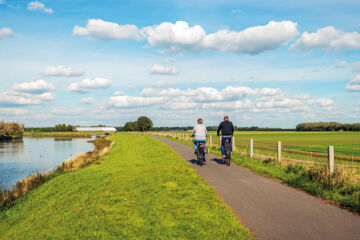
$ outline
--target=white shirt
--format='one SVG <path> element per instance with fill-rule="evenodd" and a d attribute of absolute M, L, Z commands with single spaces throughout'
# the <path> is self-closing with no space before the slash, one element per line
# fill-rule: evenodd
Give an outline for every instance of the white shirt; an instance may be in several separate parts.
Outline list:
<path fill-rule="evenodd" d="M 206 126 L 205 126 L 202 124 L 198 124 L 196 125 L 195 125 L 192 131 L 192 132 L 191 136 L 195 136 L 195 139 L 202 140 L 204 139 L 205 140 L 207 136 L 207 131 Z"/>

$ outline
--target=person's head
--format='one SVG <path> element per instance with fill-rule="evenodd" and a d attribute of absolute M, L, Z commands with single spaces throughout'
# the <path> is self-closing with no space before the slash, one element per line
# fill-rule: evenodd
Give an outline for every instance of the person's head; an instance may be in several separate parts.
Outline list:
<path fill-rule="evenodd" d="M 203 122 L 204 121 L 200 118 L 197 120 L 198 124 L 202 124 Z"/>
<path fill-rule="evenodd" d="M 228 121 L 229 119 L 229 117 L 228 116 L 224 116 L 224 121 Z"/>

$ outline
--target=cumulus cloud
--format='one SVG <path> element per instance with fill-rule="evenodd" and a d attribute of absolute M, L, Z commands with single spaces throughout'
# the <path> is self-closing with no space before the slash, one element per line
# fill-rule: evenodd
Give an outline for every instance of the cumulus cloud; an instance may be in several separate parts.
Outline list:
<path fill-rule="evenodd" d="M 90 97 L 86 98 L 84 98 L 82 99 L 82 103 L 92 105 L 96 103 L 96 100 L 94 98 Z"/>
<path fill-rule="evenodd" d="M 53 12 L 54 11 L 50 8 L 46 8 L 44 4 L 38 1 L 32 1 L 34 2 L 29 2 L 27 8 L 28 10 L 33 11 L 38 10 L 42 11 L 46 13 L 52 14 Z"/>
<path fill-rule="evenodd" d="M 360 72 L 360 61 L 357 61 L 354 65 L 353 71 L 356 72 Z"/>
<path fill-rule="evenodd" d="M 346 89 L 350 91 L 360 91 L 360 75 L 357 75 L 357 76 L 348 82 L 346 86 Z"/>
<path fill-rule="evenodd" d="M 85 73 L 84 72 L 82 69 L 78 69 L 70 67 L 66 67 L 62 65 L 57 65 L 59 66 L 51 66 L 47 67 L 43 73 L 43 74 L 47 76 L 64 77 L 76 77 L 81 76 Z"/>
<path fill-rule="evenodd" d="M 335 67 L 338 68 L 342 68 L 347 66 L 347 62 L 345 61 L 340 61 L 336 63 Z"/>
<path fill-rule="evenodd" d="M 290 21 L 280 21 L 282 22 L 270 21 L 267 25 L 250 27 L 238 32 L 225 29 L 221 29 L 215 33 L 207 34 L 203 28 L 199 25 L 190 26 L 186 21 L 178 21 L 174 23 L 164 22 L 158 25 L 150 26 L 140 29 L 133 25 L 120 25 L 116 23 L 108 22 L 98 19 L 89 19 L 86 27 L 80 27 L 76 25 L 73 30 L 73 35 L 88 35 L 94 38 L 105 40 L 132 39 L 140 40 L 145 38 L 151 47 L 159 48 L 164 52 L 178 53 L 185 52 L 199 52 L 208 50 L 219 51 L 228 51 L 237 53 L 256 54 L 269 50 L 277 49 L 291 41 L 297 34 L 297 23 Z"/>
<path fill-rule="evenodd" d="M 55 86 L 43 80 L 39 79 L 40 80 L 34 80 L 26 82 L 14 84 L 13 89 L 14 90 L 19 92 L 32 93 L 38 94 L 47 92 L 55 90 Z"/>
<path fill-rule="evenodd" d="M 307 101 L 309 105 L 310 104 L 317 104 L 321 106 L 322 107 L 328 107 L 334 105 L 334 101 L 330 99 L 324 98 L 320 98 L 318 99 L 311 99 Z"/>
<path fill-rule="evenodd" d="M 84 108 L 55 108 L 51 110 L 51 113 L 58 115 L 77 115 L 85 112 L 86 111 L 88 110 Z"/>
<path fill-rule="evenodd" d="M 125 108 L 131 108 L 143 106 L 149 106 L 154 104 L 158 104 L 164 101 L 166 99 L 163 97 L 143 97 L 123 96 L 115 96 L 111 97 L 105 101 L 104 105 L 108 107 Z"/>
<path fill-rule="evenodd" d="M 16 92 L 0 92 L 0 105 L 5 106 L 13 106 L 32 105 L 36 105 L 51 102 L 54 100 L 54 96 L 50 93 L 46 92 L 46 93 L 39 94 L 35 94 Z"/>
<path fill-rule="evenodd" d="M 80 82 L 70 84 L 67 89 L 69 91 L 81 93 L 87 93 L 97 89 L 104 89 L 109 88 L 112 83 L 112 80 L 103 78 L 97 78 L 99 77 L 92 79 L 85 79 Z"/>
<path fill-rule="evenodd" d="M 151 74 L 164 75 L 174 75 L 178 74 L 178 70 L 175 67 L 163 65 L 161 64 L 153 64 L 149 70 L 149 71 Z"/>
<path fill-rule="evenodd" d="M 4 28 L 0 28 L 0 39 L 8 38 L 13 37 L 17 36 L 16 35 L 10 28 L 2 27 Z"/>
<path fill-rule="evenodd" d="M 229 100 L 240 99 L 246 96 L 253 96 L 258 95 L 269 96 L 279 94 L 282 92 L 280 89 L 262 88 L 264 89 L 253 89 L 248 87 L 242 86 L 229 86 L 219 91 L 218 89 L 210 87 L 202 87 L 195 89 L 191 89 L 183 90 L 171 88 L 165 89 L 161 89 L 147 88 L 143 89 L 140 95 L 142 96 L 149 97 L 159 96 L 166 97 L 177 97 L 181 99 L 187 98 L 202 102 L 221 101 Z"/>
<path fill-rule="evenodd" d="M 334 50 L 340 51 L 343 50 L 360 50 L 360 34 L 357 32 L 346 32 L 336 29 L 332 26 L 321 28 L 316 31 L 312 33 L 304 32 L 298 40 L 290 48 L 302 51 L 308 51 L 313 49 Z"/>
<path fill-rule="evenodd" d="M 20 108 L 0 108 L 0 112 L 5 115 L 14 115 L 16 116 L 25 115 L 29 113 L 29 110 Z"/>
<path fill-rule="evenodd" d="M 88 35 L 94 38 L 105 40 L 133 39 L 137 40 L 141 40 L 143 37 L 142 31 L 138 29 L 136 25 L 129 25 L 131 24 L 124 25 L 120 25 L 116 23 L 106 21 L 99 19 L 89 19 L 86 27 L 81 27 L 76 25 L 73 30 L 73 35 L 77 36 L 81 36 Z"/>

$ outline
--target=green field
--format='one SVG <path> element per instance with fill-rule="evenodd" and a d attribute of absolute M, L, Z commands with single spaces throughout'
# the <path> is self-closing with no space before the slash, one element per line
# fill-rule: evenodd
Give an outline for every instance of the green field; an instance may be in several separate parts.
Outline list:
<path fill-rule="evenodd" d="M 320 161 L 327 161 L 327 156 L 328 146 L 334 146 L 335 152 L 335 161 L 338 163 L 345 163 L 358 164 L 360 161 L 360 132 L 298 132 L 294 131 L 288 132 L 284 132 L 280 131 L 276 132 L 272 131 L 249 131 L 245 132 L 235 132 L 236 142 L 236 146 L 240 151 L 249 152 L 250 141 L 251 137 L 254 141 L 254 153 L 276 156 L 277 141 L 281 141 L 283 150 L 284 150 L 282 154 L 284 157 L 307 160 Z M 212 135 L 213 144 L 219 145 L 219 139 L 216 135 L 216 132 L 211 132 L 208 134 Z M 191 134 L 188 132 L 182 132 L 186 134 Z"/>
<path fill-rule="evenodd" d="M 109 153 L 90 165 L 73 172 L 67 172 L 53 178 L 43 185 L 17 200 L 14 206 L 0 212 L 0 239 L 251 239 L 250 233 L 245 227 L 241 226 L 235 216 L 216 194 L 176 152 L 166 145 L 150 137 L 130 134 L 115 134 L 111 137 L 115 144 Z"/>

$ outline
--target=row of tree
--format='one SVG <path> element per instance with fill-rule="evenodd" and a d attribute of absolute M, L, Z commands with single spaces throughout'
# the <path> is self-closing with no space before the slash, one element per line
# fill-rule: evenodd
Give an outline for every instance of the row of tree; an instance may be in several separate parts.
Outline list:
<path fill-rule="evenodd" d="M 299 131 L 360 131 L 360 123 L 346 124 L 344 124 L 336 122 L 313 122 L 309 123 L 301 123 L 296 126 L 296 130 Z"/>
<path fill-rule="evenodd" d="M 17 139 L 21 139 L 23 136 L 24 130 L 24 126 L 25 125 L 14 122 L 8 122 L 0 121 L 0 140 L 6 140 Z"/>
<path fill-rule="evenodd" d="M 145 116 L 142 116 L 138 118 L 137 121 L 131 122 L 126 122 L 125 126 L 123 127 L 123 131 L 149 131 L 153 126 L 153 122 L 149 118 Z"/>

